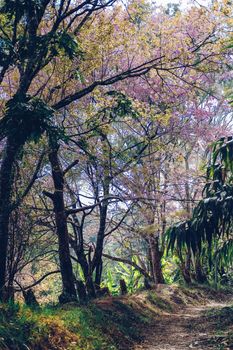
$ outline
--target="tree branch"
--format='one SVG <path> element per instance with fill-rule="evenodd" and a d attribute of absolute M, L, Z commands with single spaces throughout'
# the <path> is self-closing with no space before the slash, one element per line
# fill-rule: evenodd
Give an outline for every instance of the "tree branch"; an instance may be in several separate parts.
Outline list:
<path fill-rule="evenodd" d="M 24 192 L 20 198 L 14 203 L 12 205 L 12 210 L 16 209 L 22 202 L 23 200 L 27 195 L 30 191 L 33 185 L 37 178 L 38 174 L 39 171 L 43 160 L 45 155 L 45 152 L 43 152 L 40 157 L 37 164 L 36 168 L 32 177 L 29 183 L 24 191 Z"/>
<path fill-rule="evenodd" d="M 104 257 L 111 260 L 124 263 L 130 265 L 136 269 L 144 276 L 149 279 L 151 278 L 149 274 L 143 269 L 135 263 L 132 261 L 122 258 L 112 256 L 107 254 L 103 254 L 103 258 Z"/>
<path fill-rule="evenodd" d="M 63 170 L 63 175 L 64 175 L 71 169 L 80 162 L 78 161 L 80 160 L 75 159 L 77 160 L 74 160 L 71 164 L 70 163 L 64 171 Z"/>
<path fill-rule="evenodd" d="M 23 288 L 22 286 L 22 288 L 24 291 L 28 289 L 30 289 L 42 282 L 44 279 L 53 274 L 60 273 L 60 270 L 57 270 L 49 272 L 48 273 L 41 277 L 41 278 L 30 285 L 26 287 Z M 16 293 L 17 292 L 21 291 L 21 289 L 15 289 Z M 16 280 L 15 283 L 19 285 L 19 284 Z"/>
<path fill-rule="evenodd" d="M 156 62 L 162 60 L 163 56 L 156 58 L 145 63 L 135 67 L 136 68 L 129 69 L 121 73 L 109 78 L 102 80 L 96 81 L 87 87 L 75 93 L 68 96 L 61 100 L 57 103 L 52 106 L 55 110 L 58 110 L 81 98 L 90 93 L 98 86 L 105 86 L 113 84 L 119 81 L 125 80 L 127 78 L 138 77 L 148 72 L 153 68 L 157 66 Z"/>

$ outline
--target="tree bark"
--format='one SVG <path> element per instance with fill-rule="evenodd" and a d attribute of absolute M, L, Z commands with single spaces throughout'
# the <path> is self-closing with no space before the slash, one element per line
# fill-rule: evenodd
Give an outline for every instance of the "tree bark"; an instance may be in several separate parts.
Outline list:
<path fill-rule="evenodd" d="M 191 257 L 191 250 L 189 247 L 187 250 L 185 262 L 184 267 L 182 271 L 182 273 L 186 283 L 189 284 L 191 283 L 191 262 L 192 264 Z"/>
<path fill-rule="evenodd" d="M 95 253 L 93 259 L 92 267 L 92 271 L 96 270 L 95 271 L 95 282 L 96 286 L 100 286 L 102 274 L 102 265 L 103 249 L 105 234 L 106 223 L 108 206 L 108 199 L 107 199 L 102 202 L 102 203 L 100 207 L 100 219 L 99 228 L 97 236 L 97 240 Z M 103 187 L 104 196 L 107 197 L 109 196 L 109 188 L 110 184 L 109 180 L 106 175 Z"/>
<path fill-rule="evenodd" d="M 128 291 L 127 292 L 127 287 L 126 283 L 124 279 L 120 279 L 120 287 L 121 295 L 126 295 Z"/>
<path fill-rule="evenodd" d="M 178 248 L 177 252 L 180 262 L 179 266 L 183 277 L 185 282 L 188 284 L 192 283 L 191 282 L 191 276 L 189 266 L 187 270 L 187 252 L 186 255 L 186 260 L 184 261 L 181 250 L 179 249 Z M 188 261 L 190 261 L 189 258 Z"/>
<path fill-rule="evenodd" d="M 76 282 L 77 290 L 79 298 L 79 300 L 80 304 L 84 304 L 86 303 L 88 298 L 87 297 L 86 289 L 84 284 L 81 280 L 77 280 Z"/>
<path fill-rule="evenodd" d="M 90 299 L 96 298 L 96 294 L 95 287 L 92 276 L 91 267 L 88 263 L 86 257 L 84 253 L 84 250 L 81 251 L 77 253 L 78 259 L 84 275 L 87 292 Z"/>
<path fill-rule="evenodd" d="M 95 285 L 100 286 L 102 274 L 102 259 L 103 251 L 104 237 L 106 224 L 107 212 L 107 203 L 108 202 L 104 203 L 100 209 L 100 224 L 98 233 L 97 238 L 96 249 L 93 261 L 93 271 L 95 268 Z"/>
<path fill-rule="evenodd" d="M 80 264 L 84 277 L 85 281 L 85 285 L 87 292 L 89 298 L 91 299 L 96 297 L 95 286 L 93 281 L 91 268 L 90 264 L 90 260 L 89 263 L 84 249 L 83 228 L 83 225 L 79 225 L 79 222 L 76 217 L 76 214 L 73 214 L 74 223 L 73 228 L 75 239 L 70 239 L 70 244 L 75 253 L 77 258 L 76 260 L 78 264 Z"/>
<path fill-rule="evenodd" d="M 188 248 L 186 254 L 185 263 L 182 272 L 184 279 L 187 284 L 190 284 L 191 282 L 191 273 L 192 259 L 191 250 L 192 249 Z M 190 218 L 192 214 L 191 202 L 191 198 L 190 187 L 188 181 L 185 181 L 185 190 L 186 200 L 186 204 L 185 204 L 188 217 Z M 184 157 L 186 174 L 187 178 L 188 178 L 189 173 L 190 169 L 189 164 L 189 158 L 191 154 L 191 151 L 188 151 Z"/>
<path fill-rule="evenodd" d="M 150 250 L 151 262 L 153 277 L 155 285 L 156 284 L 163 284 L 165 283 L 162 271 L 161 264 L 161 253 L 159 247 L 159 237 L 157 237 L 151 236 L 149 239 Z"/>
<path fill-rule="evenodd" d="M 67 223 L 67 217 L 65 209 L 64 200 L 64 180 L 63 171 L 60 164 L 58 156 L 58 152 L 59 146 L 57 145 L 52 147 L 51 151 L 49 154 L 49 160 L 51 164 L 52 170 L 52 174 L 54 185 L 54 192 L 52 196 L 53 203 L 55 216 L 56 227 L 58 239 L 58 244 L 60 267 L 62 280 L 63 290 L 62 294 L 59 299 L 61 303 L 70 302 L 68 301 L 76 300 L 77 298 L 73 275 L 73 271 L 69 248 L 69 237 Z"/>
<path fill-rule="evenodd" d="M 32 289 L 28 289 L 27 291 L 23 291 L 23 294 L 25 302 L 26 305 L 33 308 L 38 308 L 39 306 L 39 304 Z"/>
<path fill-rule="evenodd" d="M 14 163 L 20 150 L 20 146 L 14 139 L 9 137 L 6 144 L 0 171 L 0 300 L 4 299 L 8 299 L 8 295 L 4 291 L 6 280 L 6 276 L 7 272 L 6 270 L 7 256 L 9 236 L 9 221 L 11 209 L 11 201 L 12 189 L 14 181 Z"/>
<path fill-rule="evenodd" d="M 195 278 L 196 282 L 200 283 L 201 284 L 207 282 L 207 278 L 203 271 L 201 262 L 200 257 L 200 255 L 197 251 L 195 258 Z"/>

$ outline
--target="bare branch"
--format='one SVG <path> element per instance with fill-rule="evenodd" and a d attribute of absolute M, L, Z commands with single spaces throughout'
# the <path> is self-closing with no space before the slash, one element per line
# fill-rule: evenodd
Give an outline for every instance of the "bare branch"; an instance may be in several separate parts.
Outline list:
<path fill-rule="evenodd" d="M 64 175 L 76 165 L 79 163 L 79 160 L 78 159 L 74 160 L 71 164 L 70 163 L 64 171 L 63 170 L 63 175 Z"/>
<path fill-rule="evenodd" d="M 55 274 L 60 273 L 60 270 L 54 270 L 56 271 L 52 271 L 47 273 L 38 280 L 31 284 L 31 285 L 24 287 L 21 288 L 24 290 L 24 291 L 28 289 L 30 289 L 34 287 L 40 283 L 46 278 L 51 275 Z M 21 289 L 15 289 L 16 293 L 18 291 L 21 291 Z M 16 280 L 15 283 L 19 285 L 19 284 Z"/>
<path fill-rule="evenodd" d="M 150 275 L 143 269 L 135 263 L 133 261 L 122 258 L 112 256 L 107 254 L 103 254 L 103 258 L 104 257 L 111 260 L 124 263 L 130 265 L 136 269 L 144 276 L 149 279 L 150 279 Z"/>

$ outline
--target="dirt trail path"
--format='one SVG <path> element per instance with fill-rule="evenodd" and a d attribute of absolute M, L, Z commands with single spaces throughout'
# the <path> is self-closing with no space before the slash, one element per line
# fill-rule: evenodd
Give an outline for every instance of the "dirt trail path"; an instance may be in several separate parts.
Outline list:
<path fill-rule="evenodd" d="M 145 330 L 145 339 L 144 343 L 135 347 L 135 350 L 187 350 L 194 349 L 198 350 L 209 349 L 233 350 L 233 348 L 223 341 L 223 333 L 219 333 L 215 320 L 207 315 L 208 310 L 213 309 L 222 309 L 232 304 L 232 300 L 228 303 L 218 303 L 212 302 L 206 305 L 202 305 L 199 307 L 194 306 L 186 308 L 183 310 L 176 313 L 172 313 L 160 315 L 153 325 L 147 330 Z"/>

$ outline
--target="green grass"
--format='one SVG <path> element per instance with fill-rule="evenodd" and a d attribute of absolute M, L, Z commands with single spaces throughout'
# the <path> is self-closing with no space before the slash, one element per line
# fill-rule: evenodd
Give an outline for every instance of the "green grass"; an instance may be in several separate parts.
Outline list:
<path fill-rule="evenodd" d="M 0 305 L 0 349 L 3 350 L 24 350 L 28 349 L 39 350 L 47 349 L 52 350 L 62 349 L 71 350 L 79 350 L 83 349 L 92 350 L 115 350 L 116 348 L 113 344 L 113 339 L 106 334 L 102 333 L 101 329 L 104 318 L 100 310 L 95 309 L 92 307 L 86 309 L 72 306 L 67 309 L 59 308 L 43 308 L 40 310 L 32 310 L 21 306 L 17 305 Z"/>
<path fill-rule="evenodd" d="M 45 307 L 33 310 L 27 307 L 17 304 L 0 304 L 0 350 L 43 350 L 43 349 L 56 350 L 124 350 L 129 348 L 136 341 L 141 340 L 139 329 L 146 320 L 139 312 L 129 305 L 124 304 L 119 300 L 113 300 L 107 307 L 102 308 L 95 304 L 91 304 L 87 306 L 80 306 L 73 304 L 69 304 L 62 307 L 58 306 Z"/>
<path fill-rule="evenodd" d="M 207 292 L 195 290 L 189 291 L 165 286 L 161 293 L 154 291 L 149 291 L 122 298 L 116 297 L 102 299 L 84 306 L 79 306 L 73 303 L 62 306 L 56 305 L 46 306 L 33 310 L 20 304 L 0 304 L 0 350 L 119 350 L 124 350 L 132 348 L 135 342 L 139 343 L 143 338 L 144 331 L 149 328 L 161 311 L 171 312 L 176 305 L 180 307 L 187 303 L 196 301 L 197 292 L 200 299 L 202 294 L 208 294 Z M 228 325 L 233 324 L 233 308 L 228 307 L 221 310 L 211 310 L 206 317 L 212 320 L 214 324 L 219 324 L 219 327 L 224 324 Z"/>
<path fill-rule="evenodd" d="M 148 292 L 148 296 L 147 297 L 150 303 L 151 303 L 156 306 L 160 309 L 165 311 L 170 312 L 172 311 L 172 307 L 167 300 L 165 300 L 160 297 L 156 294 L 152 292 Z"/>

